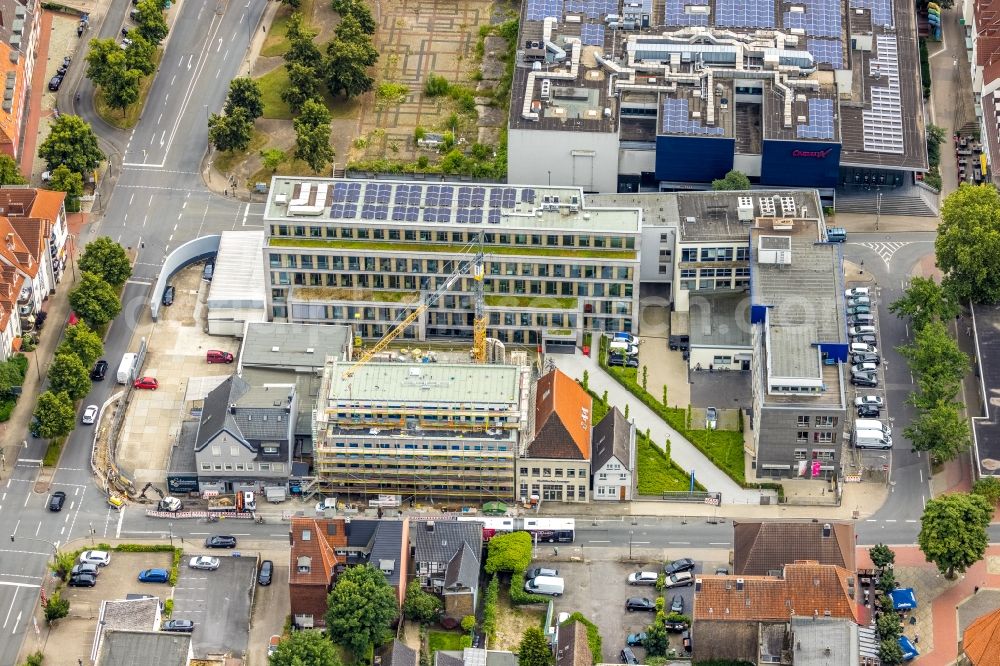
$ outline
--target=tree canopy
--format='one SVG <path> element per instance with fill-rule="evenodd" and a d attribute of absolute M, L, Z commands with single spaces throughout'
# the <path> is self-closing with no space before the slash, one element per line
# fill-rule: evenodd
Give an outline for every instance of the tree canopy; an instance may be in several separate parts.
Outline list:
<path fill-rule="evenodd" d="M 370 647 L 380 645 L 390 636 L 389 626 L 397 616 L 398 606 L 394 591 L 381 571 L 368 565 L 350 567 L 341 574 L 328 596 L 326 618 L 327 630 L 333 641 L 348 648 L 358 659 L 362 659 Z"/>
<path fill-rule="evenodd" d="M 269 657 L 269 666 L 343 666 L 332 642 L 320 633 L 313 631 L 297 631 L 284 638 L 278 645 L 277 650 Z"/>
<path fill-rule="evenodd" d="M 956 317 L 960 310 L 959 304 L 955 301 L 950 293 L 946 291 L 932 278 L 914 277 L 905 292 L 904 296 L 890 305 L 889 310 L 898 317 L 909 317 L 915 331 L 922 329 L 929 321 L 936 320 L 944 322 Z"/>
<path fill-rule="evenodd" d="M 41 437 L 49 439 L 66 435 L 74 429 L 76 418 L 73 403 L 70 397 L 65 392 L 55 393 L 49 390 L 39 395 L 35 410 L 33 415 L 38 422 L 38 433 Z"/>
<path fill-rule="evenodd" d="M 113 286 L 122 286 L 132 274 L 131 264 L 124 248 L 108 236 L 102 236 L 88 243 L 79 261 L 79 266 L 83 271 L 87 271 L 96 275 Z"/>
<path fill-rule="evenodd" d="M 291 62 L 286 64 L 290 84 L 281 92 L 281 97 L 289 106 L 293 113 L 299 113 L 306 101 L 317 98 L 319 94 L 319 86 L 316 71 L 313 67 L 296 62 Z"/>
<path fill-rule="evenodd" d="M 169 30 L 163 11 L 157 0 L 139 0 L 136 9 L 138 16 L 136 21 L 137 25 L 137 32 L 154 45 L 159 45 L 167 35 Z"/>
<path fill-rule="evenodd" d="M 725 191 L 748 190 L 752 187 L 747 176 L 738 170 L 731 170 L 721 179 L 712 180 L 712 189 L 718 191 Z"/>
<path fill-rule="evenodd" d="M 869 556 L 875 566 L 881 569 L 886 567 L 894 563 L 895 557 L 894 551 L 884 544 L 879 543 L 869 549 Z"/>
<path fill-rule="evenodd" d="M 963 182 L 958 190 L 947 196 L 942 204 L 941 219 L 935 244 L 937 265 L 945 274 L 943 285 L 960 301 L 971 300 L 978 303 L 1000 303 L 1000 194 L 992 184 L 972 185 Z"/>
<path fill-rule="evenodd" d="M 553 657 L 548 643 L 539 627 L 529 627 L 523 634 L 517 652 L 519 666 L 550 666 L 553 662 Z"/>
<path fill-rule="evenodd" d="M 318 172 L 331 161 L 335 154 L 334 150 L 330 142 L 331 127 L 330 122 L 330 113 L 323 104 L 312 98 L 306 101 L 302 107 L 300 116 L 292 120 L 296 135 L 295 157 L 306 162 L 314 172 Z"/>
<path fill-rule="evenodd" d="M 973 485 L 972 492 L 985 498 L 991 505 L 997 505 L 1000 501 L 1000 479 L 993 476 L 984 476 L 977 480 Z"/>
<path fill-rule="evenodd" d="M 104 325 L 116 317 L 121 312 L 121 303 L 112 286 L 96 275 L 87 271 L 82 271 L 80 282 L 69 294 L 69 302 L 76 313 L 89 325 L 94 328 Z"/>
<path fill-rule="evenodd" d="M 132 43 L 125 49 L 125 64 L 127 69 L 139 71 L 143 75 L 147 76 L 151 74 L 155 71 L 155 67 L 154 58 L 156 49 L 156 45 L 148 40 L 140 34 L 133 32 L 130 37 Z"/>
<path fill-rule="evenodd" d="M 530 566 L 532 551 L 531 536 L 526 532 L 519 531 L 496 535 L 489 540 L 487 548 L 487 560 L 485 566 L 486 574 L 494 574 L 498 572 L 505 572 L 518 573 L 523 572 Z"/>
<path fill-rule="evenodd" d="M 62 341 L 56 350 L 56 354 L 72 354 L 78 356 L 85 367 L 90 367 L 103 355 L 104 351 L 102 340 L 85 322 L 80 321 L 75 324 L 67 327 Z"/>
<path fill-rule="evenodd" d="M 71 171 L 64 163 L 51 172 L 47 188 L 56 191 L 65 192 L 67 196 L 65 204 L 68 211 L 74 212 L 78 211 L 80 205 L 79 201 L 84 191 L 84 185 L 82 173 Z"/>
<path fill-rule="evenodd" d="M 422 590 L 419 580 L 413 580 L 407 586 L 403 608 L 403 612 L 407 619 L 423 624 L 428 624 L 438 619 L 442 609 L 442 602 L 437 596 Z"/>
<path fill-rule="evenodd" d="M 4 154 L 0 154 L 0 185 L 18 185 L 27 184 L 27 180 L 23 176 L 16 161 L 8 155 Z"/>
<path fill-rule="evenodd" d="M 209 140 L 219 151 L 246 150 L 249 146 L 252 138 L 253 124 L 244 109 L 236 107 L 230 115 L 212 114 L 208 121 L 209 132 L 208 133 Z"/>
<path fill-rule="evenodd" d="M 969 369 L 969 358 L 958 346 L 955 340 L 949 334 L 945 325 L 941 321 L 932 320 L 915 333 L 913 344 L 899 347 L 898 351 L 908 361 L 910 369 L 919 380 L 921 391 L 926 394 L 926 401 L 932 404 L 953 398 L 958 389 L 958 385 Z"/>
<path fill-rule="evenodd" d="M 50 388 L 54 392 L 66 392 L 72 400 L 78 400 L 86 396 L 91 387 L 88 370 L 78 356 L 74 354 L 57 354 L 47 372 Z"/>
<path fill-rule="evenodd" d="M 254 79 L 247 77 L 238 77 L 231 81 L 224 110 L 227 115 L 231 115 L 236 109 L 243 109 L 250 120 L 257 119 L 263 115 L 264 107 L 260 86 Z"/>
<path fill-rule="evenodd" d="M 972 443 L 969 422 L 959 411 L 957 403 L 949 402 L 936 404 L 920 410 L 918 415 L 903 431 L 904 436 L 911 440 L 914 449 L 918 451 L 931 451 L 937 460 L 952 460 L 960 453 L 970 448 Z"/>
<path fill-rule="evenodd" d="M 975 494 L 951 493 L 928 501 L 921 520 L 921 528 L 918 538 L 918 544 L 928 561 L 934 563 L 942 574 L 951 580 L 958 573 L 964 573 L 969 567 L 983 558 L 988 544 L 987 530 L 993 515 L 993 506 L 983 497 Z"/>
<path fill-rule="evenodd" d="M 78 116 L 63 113 L 52 124 L 49 134 L 39 147 L 39 156 L 46 161 L 50 171 L 54 171 L 59 166 L 65 164 L 70 170 L 80 173 L 93 171 L 105 157 L 98 146 L 97 138 L 90 126 Z"/>

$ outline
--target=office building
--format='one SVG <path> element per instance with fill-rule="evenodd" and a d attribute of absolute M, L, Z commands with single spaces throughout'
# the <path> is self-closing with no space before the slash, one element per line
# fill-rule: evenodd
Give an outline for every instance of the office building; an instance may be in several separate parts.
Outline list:
<path fill-rule="evenodd" d="M 384 363 L 370 362 L 349 372 L 351 365 L 331 360 L 325 367 L 317 401 L 314 428 L 314 480 L 307 489 L 340 494 L 353 498 L 390 494 L 421 502 L 436 498 L 480 503 L 491 500 L 512 501 L 515 497 L 515 460 L 527 423 L 530 395 L 529 368 L 510 365 Z"/>
<path fill-rule="evenodd" d="M 362 338 L 379 339 L 458 271 L 462 275 L 401 334 L 401 340 L 418 341 L 437 338 L 472 338 L 476 279 L 470 273 L 470 261 L 481 248 L 485 256 L 482 284 L 488 336 L 506 344 L 544 345 L 548 349 L 571 348 L 581 343 L 583 330 L 636 330 L 641 217 L 638 209 L 587 206 L 581 188 L 527 187 L 276 177 L 272 182 L 264 215 L 268 316 L 275 321 L 348 324 Z"/>
<path fill-rule="evenodd" d="M 914 176 L 928 168 L 913 4 L 854 0 L 833 4 L 810 0 L 788 6 L 769 0 L 666 1 L 636 0 L 620 9 L 617 0 L 600 0 L 590 3 L 529 0 L 523 4 L 509 121 L 508 171 L 525 183 L 571 185 L 592 192 L 703 189 L 732 169 L 740 170 L 758 187 L 808 187 L 818 189 L 827 204 L 870 212 L 878 205 L 919 214 L 934 214 L 935 198 Z"/>

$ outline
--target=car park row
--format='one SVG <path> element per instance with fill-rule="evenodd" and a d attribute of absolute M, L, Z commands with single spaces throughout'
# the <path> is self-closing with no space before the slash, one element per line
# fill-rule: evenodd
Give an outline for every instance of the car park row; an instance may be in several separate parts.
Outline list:
<path fill-rule="evenodd" d="M 869 287 L 853 287 L 845 291 L 847 321 L 850 340 L 850 383 L 857 390 L 878 388 L 882 362 L 877 343 L 877 322 L 875 314 L 874 295 Z M 853 404 L 856 415 L 852 431 L 851 444 L 857 449 L 892 449 L 891 428 L 879 419 L 884 408 L 884 400 L 880 395 L 858 393 Z"/>

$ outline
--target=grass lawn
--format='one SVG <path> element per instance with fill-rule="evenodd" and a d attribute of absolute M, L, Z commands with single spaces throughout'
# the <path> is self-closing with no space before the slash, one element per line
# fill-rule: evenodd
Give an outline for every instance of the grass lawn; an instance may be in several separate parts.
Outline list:
<path fill-rule="evenodd" d="M 430 631 L 428 634 L 428 642 L 429 652 L 433 654 L 436 650 L 461 650 L 464 648 L 462 639 L 467 637 L 466 634 L 460 632 L 438 631 Z"/>
<path fill-rule="evenodd" d="M 658 495 L 666 491 L 687 491 L 690 487 L 690 481 L 687 473 L 667 458 L 665 451 L 644 436 L 641 432 L 637 438 L 637 459 L 638 466 L 637 489 L 640 495 Z"/>
<path fill-rule="evenodd" d="M 226 175 L 230 173 L 234 166 L 243 161 L 247 156 L 255 154 L 263 148 L 264 148 L 268 141 L 267 135 L 261 132 L 255 130 L 252 135 L 249 147 L 246 151 L 218 151 L 214 154 L 213 161 L 213 165 L 219 173 Z"/>
<path fill-rule="evenodd" d="M 281 94 L 289 85 L 289 80 L 286 68 L 283 65 L 256 79 L 260 87 L 264 106 L 263 117 L 269 119 L 278 119 L 287 120 L 292 118 L 292 111 L 286 102 L 282 99 Z"/>
<path fill-rule="evenodd" d="M 287 52 L 290 46 L 286 31 L 290 16 L 293 10 L 290 6 L 286 5 L 278 10 L 271 24 L 263 46 L 260 52 L 260 56 L 267 57 L 280 56 Z M 311 6 L 311 0 L 306 0 L 303 4 Z"/>
<path fill-rule="evenodd" d="M 282 237 L 278 238 L 272 237 L 268 240 L 270 245 L 276 247 L 320 247 L 363 250 L 410 251 L 417 249 L 430 252 L 468 253 L 468 245 L 457 245 L 416 242 L 358 241 L 349 240 Z M 633 258 L 636 253 L 629 251 L 620 251 L 616 250 L 602 251 L 574 248 L 550 248 L 492 245 L 484 248 L 485 255 L 536 256 L 551 256 L 571 258 L 575 257 L 598 258 Z"/>
<path fill-rule="evenodd" d="M 498 294 L 485 296 L 486 304 L 492 306 L 515 306 L 525 308 L 554 308 L 565 309 L 574 308 L 577 304 L 577 299 L 573 297 L 558 297 L 538 295 L 523 295 Z"/>
<path fill-rule="evenodd" d="M 102 91 L 99 87 L 95 95 L 95 107 L 98 114 L 108 124 L 121 129 L 130 129 L 136 125 L 142 112 L 154 79 L 158 70 L 158 66 L 163 54 L 162 48 L 155 51 L 154 58 L 154 73 L 143 78 L 140 83 L 140 94 L 136 102 L 126 108 L 123 115 L 122 110 L 110 108 L 105 101 Z"/>
<path fill-rule="evenodd" d="M 47 467 L 55 466 L 58 462 L 66 437 L 58 437 L 50 440 L 46 452 L 43 458 L 43 465 Z"/>

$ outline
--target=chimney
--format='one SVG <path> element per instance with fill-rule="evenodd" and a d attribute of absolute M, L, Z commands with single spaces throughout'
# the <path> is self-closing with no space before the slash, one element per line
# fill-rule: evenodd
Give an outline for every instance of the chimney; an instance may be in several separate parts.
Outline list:
<path fill-rule="evenodd" d="M 736 589 L 741 592 L 744 588 L 744 579 L 742 578 L 738 578 L 736 582 Z"/>
<path fill-rule="evenodd" d="M 827 523 L 823 525 L 822 534 L 822 538 L 828 538 L 831 536 L 832 528 L 831 524 Z"/>
<path fill-rule="evenodd" d="M 14 249 L 14 233 L 13 232 L 6 234 L 6 244 L 9 249 L 12 250 Z"/>
<path fill-rule="evenodd" d="M 345 536 L 350 536 L 351 532 L 351 517 L 346 517 L 344 521 L 344 532 Z"/>
<path fill-rule="evenodd" d="M 425 523 L 425 527 L 426 531 L 430 532 L 434 532 L 435 525 L 434 521 L 428 521 Z"/>
<path fill-rule="evenodd" d="M 231 415 L 236 413 L 236 405 L 235 403 L 231 403 L 229 407 L 229 411 Z"/>

